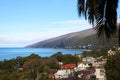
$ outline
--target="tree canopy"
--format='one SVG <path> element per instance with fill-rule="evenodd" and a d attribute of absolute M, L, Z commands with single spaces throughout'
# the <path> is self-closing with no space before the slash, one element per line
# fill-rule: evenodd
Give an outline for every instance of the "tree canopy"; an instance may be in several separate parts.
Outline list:
<path fill-rule="evenodd" d="M 120 51 L 116 51 L 116 54 L 114 55 L 108 56 L 107 59 L 107 63 L 105 65 L 106 74 L 107 80 L 120 80 Z"/>

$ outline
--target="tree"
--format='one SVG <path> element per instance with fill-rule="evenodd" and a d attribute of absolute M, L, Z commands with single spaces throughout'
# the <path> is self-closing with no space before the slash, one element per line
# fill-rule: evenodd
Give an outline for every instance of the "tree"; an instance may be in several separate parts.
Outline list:
<path fill-rule="evenodd" d="M 120 80 L 120 66 L 119 68 L 120 64 L 120 51 L 116 51 L 115 55 L 111 55 L 107 57 L 107 63 L 105 65 L 105 70 L 107 71 L 105 71 L 107 79 L 108 80 Z"/>
<path fill-rule="evenodd" d="M 22 65 L 24 66 L 22 66 L 25 71 L 30 73 L 30 77 L 34 80 L 37 78 L 38 73 L 42 72 L 43 70 L 42 71 L 43 67 L 41 64 L 41 60 L 39 59 L 31 59 L 27 61 Z"/>
<path fill-rule="evenodd" d="M 65 65 L 66 64 L 72 63 L 77 64 L 78 61 L 80 60 L 78 56 L 74 56 L 70 54 L 67 54 L 63 55 L 63 57 L 62 61 Z"/>
<path fill-rule="evenodd" d="M 118 37 L 119 44 L 119 48 L 120 46 L 120 22 L 118 25 L 119 29 L 118 34 L 119 39 Z"/>
<path fill-rule="evenodd" d="M 30 59 L 37 59 L 42 58 L 37 54 L 32 53 L 32 54 L 27 57 L 28 61 Z"/>
<path fill-rule="evenodd" d="M 90 76 L 90 80 L 97 80 L 95 75 L 91 75 L 93 76 Z"/>
<path fill-rule="evenodd" d="M 117 26 L 116 28 L 117 24 L 116 26 L 117 20 L 117 14 L 118 0 L 78 0 L 78 12 L 80 17 L 82 15 L 86 18 L 84 19 L 88 19 L 89 23 L 93 25 L 97 31 L 98 37 L 105 37 L 109 38 L 116 32 Z M 120 43 L 120 40 L 119 41 Z"/>

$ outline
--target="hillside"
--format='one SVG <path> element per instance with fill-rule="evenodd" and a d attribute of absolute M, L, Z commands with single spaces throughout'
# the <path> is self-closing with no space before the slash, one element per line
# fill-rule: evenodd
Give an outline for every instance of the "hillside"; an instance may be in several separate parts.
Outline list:
<path fill-rule="evenodd" d="M 98 38 L 97 39 L 96 32 L 96 31 L 92 29 L 88 29 L 86 30 L 77 32 L 71 33 L 64 35 L 54 38 L 43 41 L 37 42 L 37 43 L 26 46 L 26 47 L 39 48 L 68 48 L 77 49 L 75 48 L 80 49 L 94 49 L 98 48 L 96 49 L 100 48 L 109 47 L 113 46 L 117 44 L 116 38 L 114 39 L 113 37 L 112 40 L 110 40 L 104 41 Z"/>

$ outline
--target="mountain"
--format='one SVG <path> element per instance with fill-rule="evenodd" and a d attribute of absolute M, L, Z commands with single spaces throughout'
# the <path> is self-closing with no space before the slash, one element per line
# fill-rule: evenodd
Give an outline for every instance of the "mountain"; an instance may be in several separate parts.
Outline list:
<path fill-rule="evenodd" d="M 116 42 L 118 41 L 114 41 L 117 39 L 113 39 L 112 41 L 109 40 L 105 41 L 98 38 L 97 39 L 96 32 L 94 29 L 86 29 L 88 30 L 78 31 L 80 32 L 75 32 L 64 35 L 50 39 L 43 41 L 38 42 L 27 46 L 25 47 L 36 48 L 68 48 L 77 49 L 75 48 L 80 49 L 78 48 L 82 49 L 80 48 L 84 49 L 82 48 L 89 49 L 94 49 L 98 48 L 96 49 L 103 47 L 101 48 L 106 47 L 108 47 L 108 45 L 110 46 L 114 46 L 114 44 L 118 44 Z"/>

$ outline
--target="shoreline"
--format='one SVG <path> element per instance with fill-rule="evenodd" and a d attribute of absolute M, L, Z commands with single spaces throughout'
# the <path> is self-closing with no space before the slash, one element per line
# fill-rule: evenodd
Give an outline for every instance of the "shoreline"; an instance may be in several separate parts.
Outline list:
<path fill-rule="evenodd" d="M 87 50 L 83 49 L 85 50 L 81 49 L 62 49 L 48 48 L 31 48 L 17 47 L 12 48 L 14 47 L 7 48 L 9 47 L 5 48 L 4 46 L 4 48 L 0 48 L 0 56 L 2 56 L 0 59 L 0 61 L 6 59 L 4 60 L 14 59 L 19 56 L 24 57 L 28 56 L 29 55 L 35 53 L 33 54 L 37 54 L 42 57 L 48 57 L 52 55 L 57 53 L 58 52 L 62 52 L 62 54 L 72 54 L 72 55 L 76 54 L 80 54 L 84 52 L 85 51 L 89 51 Z"/>

